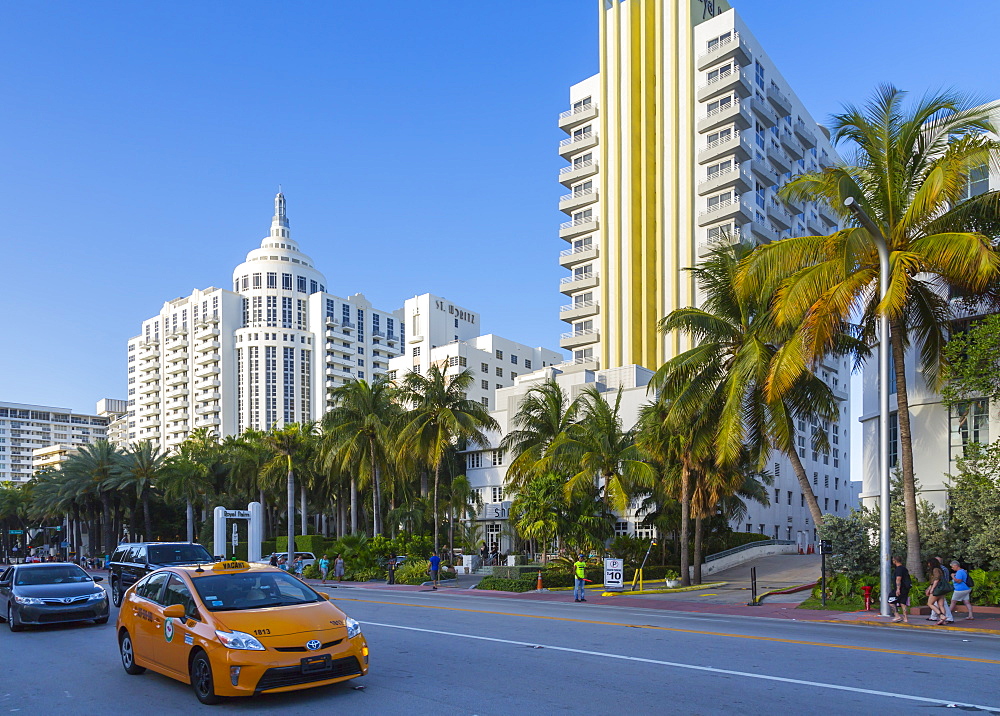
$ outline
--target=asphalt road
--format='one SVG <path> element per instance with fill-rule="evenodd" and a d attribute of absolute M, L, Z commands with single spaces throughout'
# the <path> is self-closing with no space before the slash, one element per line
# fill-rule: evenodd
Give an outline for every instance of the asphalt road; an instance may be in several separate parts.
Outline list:
<path fill-rule="evenodd" d="M 989 709 L 1000 713 L 1000 691 L 996 687 L 1000 656 L 1000 638 L 984 635 L 886 629 L 585 604 L 522 601 L 508 598 L 463 595 L 455 591 L 419 592 L 343 588 L 332 590 L 333 601 L 362 622 L 373 653 L 370 675 L 335 687 L 231 701 L 215 707 L 200 706 L 188 686 L 151 672 L 128 677 L 120 666 L 112 623 L 46 627 L 13 634 L 0 624 L 0 713 L 43 714 L 168 714 L 215 709 L 219 713 L 278 711 L 289 714 L 314 713 L 320 709 L 371 714 L 547 714 L 555 712 L 658 714 L 670 711 L 697 714 L 839 714 L 895 711 L 929 713 L 957 702 L 962 710 Z"/>

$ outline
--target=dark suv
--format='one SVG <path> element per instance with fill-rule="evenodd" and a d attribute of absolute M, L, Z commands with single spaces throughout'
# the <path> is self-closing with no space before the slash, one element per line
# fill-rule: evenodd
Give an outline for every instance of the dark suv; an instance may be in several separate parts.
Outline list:
<path fill-rule="evenodd" d="M 202 545 L 194 543 L 144 542 L 142 543 L 123 543 L 118 545 L 108 565 L 111 595 L 115 607 L 120 606 L 125 591 L 133 584 L 147 574 L 161 567 L 215 562 L 215 558 Z"/>

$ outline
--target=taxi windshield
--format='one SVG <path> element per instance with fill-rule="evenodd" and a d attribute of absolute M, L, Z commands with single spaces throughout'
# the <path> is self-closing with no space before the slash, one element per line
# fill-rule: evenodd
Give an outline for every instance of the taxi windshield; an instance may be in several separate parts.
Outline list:
<path fill-rule="evenodd" d="M 17 571 L 16 585 L 45 585 L 67 583 L 78 583 L 92 581 L 91 577 L 81 569 L 73 565 L 60 565 L 58 566 L 34 567 L 27 569 L 21 569 Z"/>
<path fill-rule="evenodd" d="M 195 586 L 206 608 L 211 611 L 247 610 L 283 606 L 289 606 L 316 602 L 322 599 L 319 595 L 299 580 L 280 571 L 275 571 L 201 576 L 193 580 Z"/>
<path fill-rule="evenodd" d="M 201 562 L 210 562 L 214 561 L 212 557 L 202 545 L 194 544 L 180 544 L 176 545 L 149 545 L 148 550 L 148 561 L 152 564 L 191 564 Z"/>

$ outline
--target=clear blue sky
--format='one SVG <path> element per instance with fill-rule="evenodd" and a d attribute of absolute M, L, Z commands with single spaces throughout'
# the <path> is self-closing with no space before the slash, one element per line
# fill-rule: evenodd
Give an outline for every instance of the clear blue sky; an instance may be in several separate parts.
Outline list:
<path fill-rule="evenodd" d="M 276 186 L 284 185 L 294 236 L 328 278 L 328 288 L 341 296 L 363 291 L 379 308 L 396 308 L 409 296 L 431 291 L 481 313 L 484 329 L 522 342 L 558 347 L 558 253 L 564 246 L 557 236 L 558 113 L 566 107 L 568 86 L 596 72 L 597 0 L 539 0 L 528 2 L 106 2 L 6 2 L 0 85 L 0 192 L 4 207 L 0 299 L 0 399 L 92 410 L 99 397 L 126 397 L 125 343 L 164 301 L 210 285 L 230 287 L 231 271 L 267 232 Z M 732 0 L 813 115 L 822 120 L 846 101 L 861 101 L 879 81 L 916 91 L 952 85 L 992 98 L 1000 97 L 995 50 L 1000 2 L 945 4 L 938 0 L 809 2 Z"/>

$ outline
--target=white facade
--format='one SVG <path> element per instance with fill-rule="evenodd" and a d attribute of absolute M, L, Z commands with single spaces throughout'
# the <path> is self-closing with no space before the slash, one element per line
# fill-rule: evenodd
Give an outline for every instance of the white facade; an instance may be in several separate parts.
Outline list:
<path fill-rule="evenodd" d="M 973 442 L 985 444 L 1000 438 L 1000 406 L 990 405 L 984 400 L 970 401 L 967 405 L 950 410 L 942 401 L 936 389 L 925 381 L 923 372 L 919 369 L 916 348 L 912 346 L 905 355 L 906 386 L 910 417 L 914 472 L 920 491 L 920 499 L 926 500 L 938 510 L 947 509 L 948 474 L 956 473 L 956 459 L 962 456 L 966 445 Z M 878 474 L 878 442 L 879 405 L 878 356 L 877 347 L 863 369 L 862 424 L 863 448 L 861 501 L 867 506 L 876 507 L 880 493 Z M 1000 189 L 1000 171 L 983 164 L 970 176 L 965 193 L 965 199 Z M 895 386 L 896 382 L 890 355 L 890 470 L 897 469 L 899 457 L 898 427 Z M 994 124 L 1000 124 L 1000 102 L 994 102 L 992 116 Z M 956 312 L 956 319 L 968 319 L 970 314 Z"/>
<path fill-rule="evenodd" d="M 609 402 L 615 400 L 618 389 L 622 390 L 620 409 L 624 429 L 631 429 L 637 422 L 641 406 L 651 401 L 647 385 L 654 372 L 635 365 L 595 371 L 571 362 L 518 377 L 514 386 L 497 391 L 497 407 L 491 414 L 501 427 L 487 448 L 466 453 L 466 474 L 485 506 L 479 519 L 488 543 L 502 536 L 504 549 L 509 546 L 505 524 L 512 497 L 506 488 L 506 473 L 511 458 L 497 449 L 527 391 L 553 377 L 570 400 L 575 400 L 588 386 L 596 386 Z M 847 381 L 836 377 L 847 369 L 847 365 L 824 363 L 821 370 L 831 384 L 845 411 L 841 420 L 834 423 L 799 424 L 800 443 L 799 454 L 811 482 L 822 513 L 846 516 L 857 504 L 857 485 L 849 480 L 847 445 Z M 805 544 L 815 541 L 815 527 L 788 458 L 773 452 L 768 470 L 775 478 L 769 490 L 770 506 L 749 502 L 747 519 L 731 525 L 732 530 L 767 534 L 770 538 L 797 540 Z M 652 536 L 650 530 L 641 527 L 633 504 L 626 513 L 619 516 L 615 533 L 645 537 Z M 827 430 L 831 447 L 830 453 L 812 452 L 810 438 L 813 430 Z"/>
<path fill-rule="evenodd" d="M 35 450 L 57 445 L 70 450 L 106 438 L 109 421 L 108 416 L 80 414 L 66 408 L 7 402 L 0 402 L 0 482 L 23 483 L 32 477 L 37 467 L 35 463 Z M 40 456 L 40 464 L 46 464 L 49 459 L 44 454 Z"/>
<path fill-rule="evenodd" d="M 277 194 L 270 232 L 233 272 L 233 291 L 212 287 L 165 303 L 158 315 L 143 322 L 142 332 L 128 342 L 129 392 L 128 442 L 151 440 L 166 449 L 177 447 L 195 428 L 208 428 L 222 435 L 238 434 L 249 428 L 267 430 L 274 426 L 320 419 L 330 406 L 328 390 L 353 379 L 368 379 L 388 369 L 388 359 L 401 353 L 401 313 L 377 310 L 361 293 L 345 299 L 326 292 L 326 280 L 291 237 L 283 194 Z"/>
<path fill-rule="evenodd" d="M 558 289 L 568 298 L 559 315 L 570 327 L 559 346 L 571 351 L 575 360 L 592 368 L 634 363 L 653 368 L 685 348 L 678 340 L 658 333 L 656 323 L 671 311 L 698 302 L 693 278 L 682 269 L 695 264 L 708 248 L 725 240 L 761 245 L 786 236 L 828 234 L 836 228 L 836 217 L 822 205 L 781 201 L 775 192 L 793 176 L 831 164 L 837 157 L 824 129 L 819 127 L 738 15 L 724 2 L 682 4 L 671 14 L 667 0 L 620 0 L 604 4 L 601 14 L 600 73 L 570 87 L 570 108 L 559 117 L 559 127 L 569 136 L 560 142 L 559 154 L 569 163 L 559 171 L 559 180 L 570 192 L 559 199 L 559 209 L 569 217 L 558 233 L 567 244 L 558 261 L 567 271 Z M 665 79 L 656 85 L 648 80 L 655 75 Z"/>
<path fill-rule="evenodd" d="M 432 364 L 443 364 L 456 373 L 467 368 L 474 373 L 474 381 L 466 397 L 479 402 L 491 410 L 495 407 L 494 391 L 511 386 L 520 375 L 562 362 L 563 356 L 559 352 L 537 347 L 530 347 L 492 334 L 480 335 L 480 317 L 478 313 L 458 306 L 443 298 L 428 293 L 408 299 L 405 303 L 403 312 L 409 331 L 405 347 L 405 353 L 389 362 L 390 376 L 395 380 L 401 379 L 408 372 L 415 371 L 425 374 Z"/>

